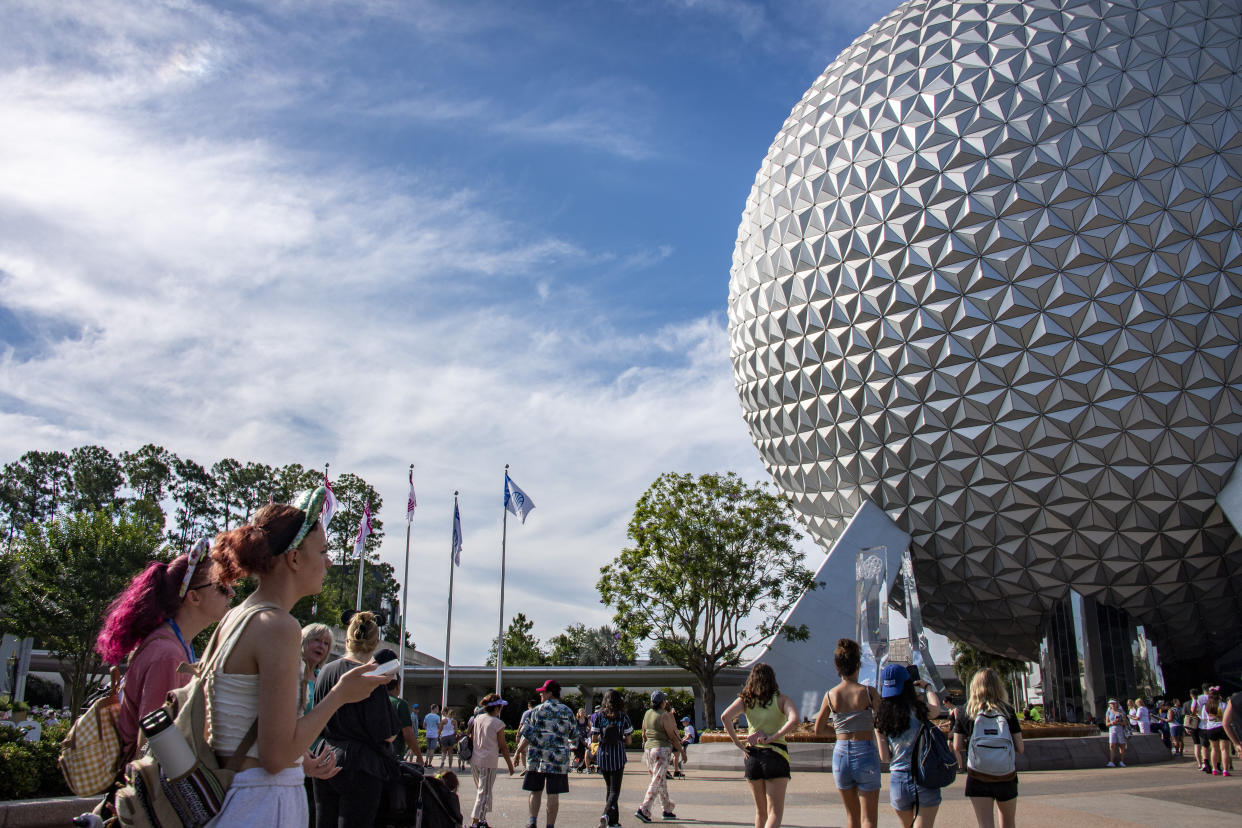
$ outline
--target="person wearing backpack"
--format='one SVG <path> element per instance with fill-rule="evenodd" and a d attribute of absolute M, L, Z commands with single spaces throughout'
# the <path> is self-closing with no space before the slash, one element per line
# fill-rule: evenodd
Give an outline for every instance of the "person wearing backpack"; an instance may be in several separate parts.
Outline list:
<path fill-rule="evenodd" d="M 309 817 L 303 782 L 304 775 L 322 776 L 322 769 L 335 764 L 331 750 L 312 755 L 307 749 L 342 705 L 363 701 L 389 680 L 387 675 L 367 675 L 377 666 L 373 661 L 346 671 L 322 697 L 316 687 L 316 705 L 299 717 L 301 626 L 289 612 L 300 599 L 320 592 L 330 561 L 321 512 L 327 489 L 323 487 L 299 494 L 292 504 L 270 504 L 258 510 L 249 523 L 217 535 L 212 552 L 226 583 L 248 575 L 259 581 L 256 591 L 221 620 L 220 629 L 230 629 L 226 655 L 207 678 L 210 688 L 206 700 L 209 741 L 217 756 L 245 755 L 216 816 L 206 828 L 271 828 L 278 825 L 307 825 Z M 245 622 L 232 625 L 234 616 Z"/>
<path fill-rule="evenodd" d="M 191 642 L 204 629 L 224 617 L 234 593 L 230 585 L 219 577 L 218 569 L 208 553 L 209 543 L 204 540 L 196 543 L 190 555 L 179 555 L 170 562 L 154 561 L 148 564 L 110 604 L 95 646 L 104 664 L 119 664 L 129 655 L 129 664 L 121 695 L 117 727 L 125 757 L 132 757 L 139 742 L 139 719 L 163 706 L 169 690 L 187 685 L 191 675 L 177 672 L 181 663 L 194 664 L 197 660 Z"/>
<path fill-rule="evenodd" d="M 967 752 L 965 795 L 970 799 L 980 828 L 992 828 L 996 825 L 993 808 L 999 813 L 1001 828 L 1012 828 L 1015 822 L 1018 788 L 1015 757 L 1024 751 L 1020 725 L 1015 711 L 1008 703 L 1007 695 L 998 673 L 990 668 L 983 668 L 972 677 L 965 716 L 960 717 L 954 731 L 954 746 L 959 755 L 964 748 Z"/>
<path fill-rule="evenodd" d="M 625 749 L 632 741 L 633 726 L 624 708 L 624 698 L 618 690 L 610 689 L 604 695 L 601 707 L 590 719 L 590 730 L 593 741 L 598 743 L 596 761 L 606 786 L 606 793 L 604 813 L 600 818 L 600 828 L 619 828 L 619 797 L 627 758 Z"/>
<path fill-rule="evenodd" d="M 876 711 L 875 726 L 881 761 L 889 762 L 890 780 L 890 803 L 904 828 L 932 828 L 942 798 L 940 789 L 917 784 L 914 772 L 915 748 L 924 723 L 929 724 L 942 711 L 937 691 L 925 681 L 911 681 L 906 667 L 896 664 L 887 664 L 881 672 L 880 701 Z M 926 703 L 920 698 L 915 686 L 926 690 Z"/>

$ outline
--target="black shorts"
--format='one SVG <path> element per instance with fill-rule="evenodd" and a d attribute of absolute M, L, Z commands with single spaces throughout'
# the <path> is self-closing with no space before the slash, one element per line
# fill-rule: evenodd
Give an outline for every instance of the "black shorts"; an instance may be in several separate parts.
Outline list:
<path fill-rule="evenodd" d="M 549 795 L 557 795 L 568 792 L 568 774 L 560 773 L 548 773 L 528 771 L 523 778 L 522 790 L 533 792 L 543 791 L 546 783 L 546 790 Z"/>
<path fill-rule="evenodd" d="M 1186 732 L 1190 737 L 1194 745 L 1201 745 L 1200 736 L 1200 729 L 1196 727 L 1192 728 L 1189 727 L 1185 728 Z"/>
<path fill-rule="evenodd" d="M 1000 782 L 990 782 L 977 779 L 967 774 L 965 789 L 965 797 L 978 797 L 994 799 L 1000 803 L 1014 799 L 1018 796 L 1018 783 L 1016 775 L 1012 780 Z"/>
<path fill-rule="evenodd" d="M 1203 736 L 1205 743 L 1212 741 L 1225 741 L 1229 738 L 1224 726 L 1215 728 L 1208 729 L 1203 732 Z"/>
<path fill-rule="evenodd" d="M 786 779 L 791 778 L 789 761 L 774 748 L 761 748 L 753 747 L 747 750 L 744 764 L 745 768 L 745 777 L 749 780 Z"/>

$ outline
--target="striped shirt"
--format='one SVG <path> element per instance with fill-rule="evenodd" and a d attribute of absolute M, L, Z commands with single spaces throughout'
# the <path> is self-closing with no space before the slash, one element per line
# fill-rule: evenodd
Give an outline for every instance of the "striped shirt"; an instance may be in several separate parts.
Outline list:
<path fill-rule="evenodd" d="M 615 771 L 624 769 L 626 762 L 625 737 L 632 733 L 634 729 L 628 716 L 624 712 L 617 718 L 607 718 L 601 710 L 593 715 L 590 720 L 592 737 L 600 741 L 597 756 L 597 763 L 601 771 Z M 606 746 L 603 742 L 603 730 L 609 724 L 614 724 L 618 726 L 621 736 L 617 744 Z"/>

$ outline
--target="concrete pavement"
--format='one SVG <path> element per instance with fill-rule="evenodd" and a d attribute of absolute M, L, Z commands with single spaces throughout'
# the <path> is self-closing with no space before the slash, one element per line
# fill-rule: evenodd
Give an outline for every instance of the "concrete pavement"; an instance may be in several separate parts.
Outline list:
<path fill-rule="evenodd" d="M 1113 828 L 1223 828 L 1242 825 L 1242 777 L 1211 777 L 1195 770 L 1190 760 L 1179 759 L 1155 765 L 1127 768 L 1029 772 L 1021 774 L 1017 822 L 1022 826 Z M 744 827 L 754 824 L 750 790 L 740 775 L 716 771 L 697 771 L 691 766 L 688 779 L 668 782 L 679 819 L 669 825 Z M 833 828 L 846 825 L 846 817 L 830 773 L 795 773 L 790 785 L 783 825 L 789 828 Z M 557 825 L 563 828 L 593 828 L 597 826 L 605 791 L 601 777 L 572 774 L 569 793 L 561 796 Z M 524 828 L 527 818 L 527 804 L 520 777 L 508 778 L 503 771 L 495 786 L 496 806 L 487 821 L 496 828 Z M 972 828 L 976 825 L 971 806 L 963 794 L 964 781 L 962 777 L 946 791 L 935 824 L 941 828 Z M 633 815 L 646 789 L 648 776 L 632 755 L 622 788 L 622 824 L 628 828 L 642 824 Z M 888 802 L 888 777 L 885 773 L 880 798 L 880 827 L 900 826 Z M 468 819 L 475 796 L 468 770 L 460 775 L 462 808 Z M 655 823 L 662 823 L 657 805 Z M 539 825 L 545 824 L 542 812 Z"/>

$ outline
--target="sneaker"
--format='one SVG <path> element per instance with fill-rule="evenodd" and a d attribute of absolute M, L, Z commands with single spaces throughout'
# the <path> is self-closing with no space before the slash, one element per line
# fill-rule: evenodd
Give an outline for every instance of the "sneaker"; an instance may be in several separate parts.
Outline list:
<path fill-rule="evenodd" d="M 1116 766 L 1115 762 L 1110 761 L 1111 762 L 1108 762 L 1106 767 L 1113 768 L 1117 767 Z"/>
<path fill-rule="evenodd" d="M 1126 764 L 1123 762 L 1119 762 L 1117 767 L 1124 768 L 1126 767 Z"/>
<path fill-rule="evenodd" d="M 679 771 L 674 772 L 674 774 L 673 774 L 675 778 L 685 778 L 685 773 L 679 770 Z"/>
<path fill-rule="evenodd" d="M 640 808 L 641 809 L 636 810 L 635 815 L 636 818 L 645 823 L 650 823 L 652 820 L 651 816 Z"/>
<path fill-rule="evenodd" d="M 1230 770 L 1226 770 L 1222 772 L 1223 776 L 1227 777 L 1231 776 Z"/>
<path fill-rule="evenodd" d="M 1205 764 L 1202 768 L 1202 771 L 1207 774 L 1211 774 L 1212 770 L 1210 766 Z"/>
<path fill-rule="evenodd" d="M 673 820 L 677 819 L 675 812 L 665 810 L 662 814 L 662 818 L 666 820 Z"/>
<path fill-rule="evenodd" d="M 599 828 L 608 828 L 608 821 L 606 815 L 602 815 L 599 819 Z"/>

